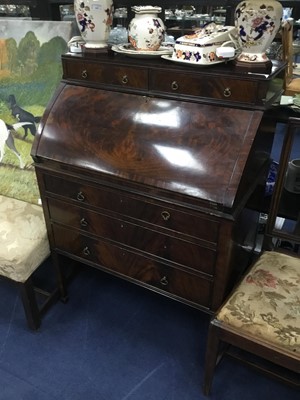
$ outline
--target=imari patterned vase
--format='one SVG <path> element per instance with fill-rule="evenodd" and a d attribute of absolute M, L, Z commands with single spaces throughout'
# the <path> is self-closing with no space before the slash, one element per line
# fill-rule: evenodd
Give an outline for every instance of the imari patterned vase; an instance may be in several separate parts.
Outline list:
<path fill-rule="evenodd" d="M 245 66 L 256 71 L 260 68 L 262 72 L 267 69 L 271 68 L 272 64 L 266 55 L 266 51 L 269 47 L 274 39 L 281 25 L 283 13 L 282 5 L 277 0 L 249 0 L 240 2 L 235 9 L 235 25 L 238 31 L 238 39 L 242 50 L 240 55 L 236 58 L 236 64 L 240 66 Z"/>
<path fill-rule="evenodd" d="M 84 48 L 90 49 L 99 49 L 107 47 L 107 44 L 113 19 L 113 4 L 112 0 L 74 0 L 74 9 L 77 25 L 80 31 L 82 38 L 85 42 Z"/>
<path fill-rule="evenodd" d="M 164 38 L 165 31 L 165 27 L 163 21 L 157 15 L 162 11 L 161 7 L 147 6 L 134 6 L 131 10 L 135 13 L 135 17 L 130 21 L 128 29 L 128 37 L 131 44 L 137 51 L 157 51 L 159 48 Z"/>

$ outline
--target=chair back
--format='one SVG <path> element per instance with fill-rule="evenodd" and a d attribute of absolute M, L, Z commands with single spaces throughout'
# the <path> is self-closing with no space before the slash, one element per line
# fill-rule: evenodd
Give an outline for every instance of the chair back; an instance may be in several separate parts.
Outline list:
<path fill-rule="evenodd" d="M 287 89 L 293 77 L 293 65 L 294 61 L 293 42 L 293 33 L 294 21 L 292 17 L 287 20 L 283 21 L 281 26 L 282 44 L 282 60 L 286 62 L 286 66 L 284 82 L 284 90 L 288 90 Z"/>
<path fill-rule="evenodd" d="M 263 247 L 265 248 L 274 246 L 274 240 L 286 241 L 295 244 L 294 250 L 298 248 L 300 243 L 300 118 L 291 117 L 288 121 L 284 136 L 276 181 L 271 200 L 270 209 L 266 226 Z M 283 225 L 277 223 L 279 218 L 284 219 Z"/>

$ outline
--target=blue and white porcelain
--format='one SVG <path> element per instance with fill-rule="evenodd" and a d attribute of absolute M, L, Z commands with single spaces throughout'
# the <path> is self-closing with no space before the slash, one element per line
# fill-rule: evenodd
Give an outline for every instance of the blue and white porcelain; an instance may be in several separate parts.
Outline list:
<path fill-rule="evenodd" d="M 235 13 L 235 25 L 238 31 L 239 42 L 242 49 L 241 53 L 237 58 L 238 61 L 256 63 L 266 62 L 269 61 L 266 52 L 274 39 L 281 25 L 283 14 L 283 8 L 279 1 L 273 0 L 249 0 L 247 1 L 242 1 L 236 6 Z"/>

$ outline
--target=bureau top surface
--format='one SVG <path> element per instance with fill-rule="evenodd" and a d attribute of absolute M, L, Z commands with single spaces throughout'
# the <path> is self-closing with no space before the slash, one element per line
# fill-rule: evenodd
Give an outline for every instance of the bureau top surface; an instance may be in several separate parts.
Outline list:
<path fill-rule="evenodd" d="M 175 63 L 159 58 L 148 59 L 132 58 L 117 54 L 113 56 L 102 54 L 95 56 L 82 54 L 72 55 L 68 53 L 62 56 L 63 66 L 63 79 L 70 83 L 95 87 L 154 96 L 160 96 L 203 103 L 228 105 L 243 108 L 267 110 L 279 98 L 283 91 L 283 80 L 286 63 L 275 61 L 270 74 L 253 74 L 239 68 L 232 62 L 206 66 Z"/>
<path fill-rule="evenodd" d="M 271 72 L 269 74 L 261 73 L 251 73 L 250 71 L 238 69 L 233 62 L 222 63 L 218 64 L 205 66 L 201 65 L 192 65 L 173 62 L 159 58 L 133 58 L 114 53 L 110 55 L 102 54 L 97 55 L 80 53 L 78 54 L 67 53 L 62 56 L 63 61 L 71 62 L 73 61 L 92 62 L 97 64 L 120 65 L 134 66 L 142 68 L 169 70 L 172 71 L 182 71 L 188 74 L 195 74 L 216 75 L 248 80 L 255 81 L 266 81 L 271 80 L 283 70 L 285 69 L 285 63 L 276 60 L 272 61 L 273 65 Z"/>
<path fill-rule="evenodd" d="M 170 194 L 178 194 L 227 207 L 232 207 L 262 115 L 262 111 L 256 111 L 144 96 L 62 83 L 53 102 L 48 106 L 41 125 L 41 129 L 35 140 L 32 153 L 37 162 L 57 162 L 100 177 L 113 178 L 138 185 L 148 191 L 158 189 Z"/>

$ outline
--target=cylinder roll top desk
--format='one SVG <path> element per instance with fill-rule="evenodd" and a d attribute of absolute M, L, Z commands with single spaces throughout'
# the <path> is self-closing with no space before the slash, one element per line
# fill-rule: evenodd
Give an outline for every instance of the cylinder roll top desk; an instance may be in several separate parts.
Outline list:
<path fill-rule="evenodd" d="M 255 217 L 247 207 L 247 201 L 263 173 L 270 152 L 265 127 L 265 112 L 282 92 L 285 65 L 275 62 L 270 75 L 242 73 L 229 63 L 206 68 L 187 67 L 161 59 L 140 59 L 108 54 L 68 54 L 62 55 L 63 77 L 55 94 L 47 107 L 32 149 L 52 253 L 61 265 L 67 259 L 72 259 L 115 275 L 208 313 L 215 311 L 220 305 L 236 274 L 232 266 L 247 260 L 247 238 Z"/>

